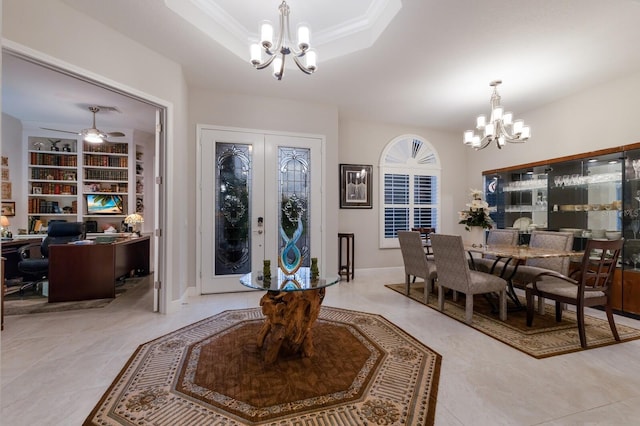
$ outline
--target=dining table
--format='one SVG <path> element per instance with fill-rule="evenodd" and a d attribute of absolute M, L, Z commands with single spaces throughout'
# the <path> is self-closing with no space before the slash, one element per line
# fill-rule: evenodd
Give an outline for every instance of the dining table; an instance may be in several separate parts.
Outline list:
<path fill-rule="evenodd" d="M 577 260 L 581 259 L 585 252 L 579 251 L 533 247 L 526 245 L 496 245 L 472 244 L 466 244 L 465 249 L 469 255 L 471 268 L 475 268 L 474 263 L 474 254 L 484 257 L 490 257 L 495 259 L 489 273 L 498 275 L 508 282 L 507 294 L 516 306 L 516 309 L 522 309 L 523 307 L 514 290 L 513 279 L 519 266 L 525 263 L 527 259 L 542 258 L 571 257 Z M 513 268 L 508 268 L 509 265 L 513 265 Z"/>

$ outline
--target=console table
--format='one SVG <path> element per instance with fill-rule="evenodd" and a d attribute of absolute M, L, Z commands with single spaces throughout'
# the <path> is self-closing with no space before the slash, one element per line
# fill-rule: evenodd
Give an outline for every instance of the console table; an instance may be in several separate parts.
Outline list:
<path fill-rule="evenodd" d="M 106 298 L 114 298 L 116 280 L 134 271 L 144 274 L 149 273 L 150 251 L 150 236 L 121 239 L 111 243 L 49 245 L 49 302 L 73 301 Z"/>
<path fill-rule="evenodd" d="M 312 327 L 319 314 L 326 287 L 339 283 L 341 277 L 337 275 L 333 277 L 310 279 L 310 269 L 305 267 L 300 269 L 293 275 L 285 275 L 279 268 L 277 277 L 269 282 L 264 282 L 261 275 L 253 277 L 251 273 L 245 275 L 240 278 L 241 284 L 254 289 L 265 290 L 266 294 L 261 299 L 260 305 L 266 318 L 257 338 L 257 348 L 264 348 L 264 360 L 266 364 L 274 363 L 282 349 L 310 358 L 314 352 L 312 336 Z"/>

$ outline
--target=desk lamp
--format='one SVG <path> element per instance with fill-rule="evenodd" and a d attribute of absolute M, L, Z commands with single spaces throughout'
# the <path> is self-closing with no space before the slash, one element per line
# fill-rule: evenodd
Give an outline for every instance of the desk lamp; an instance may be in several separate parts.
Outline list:
<path fill-rule="evenodd" d="M 133 234 L 136 236 L 140 236 L 139 224 L 144 223 L 144 219 L 141 215 L 137 213 L 134 213 L 127 216 L 124 221 L 127 225 L 132 225 L 133 227 Z"/>
<path fill-rule="evenodd" d="M 10 223 L 7 217 L 7 216 L 2 215 L 0 219 L 0 236 L 3 238 L 11 238 L 12 234 L 8 227 L 10 226 Z"/>

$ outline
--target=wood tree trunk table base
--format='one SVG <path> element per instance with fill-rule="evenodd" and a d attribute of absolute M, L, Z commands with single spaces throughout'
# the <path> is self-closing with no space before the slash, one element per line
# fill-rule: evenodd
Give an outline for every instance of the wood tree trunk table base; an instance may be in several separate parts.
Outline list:
<path fill-rule="evenodd" d="M 257 347 L 263 349 L 263 355 L 265 363 L 270 364 L 274 363 L 282 350 L 288 353 L 298 354 L 304 357 L 311 357 L 314 353 L 312 333 L 312 327 L 318 317 L 325 292 L 325 288 L 296 291 L 268 291 L 261 299 L 260 305 L 266 318 L 257 338 Z"/>

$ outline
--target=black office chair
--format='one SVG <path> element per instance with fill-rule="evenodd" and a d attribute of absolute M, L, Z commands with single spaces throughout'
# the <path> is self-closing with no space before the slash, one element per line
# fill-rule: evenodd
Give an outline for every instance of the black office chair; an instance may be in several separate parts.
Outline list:
<path fill-rule="evenodd" d="M 38 291 L 43 281 L 48 278 L 49 266 L 49 245 L 54 244 L 63 244 L 84 239 L 85 235 L 84 223 L 80 222 L 51 222 L 48 227 L 48 233 L 39 246 L 40 247 L 41 257 L 37 258 L 30 258 L 29 256 L 32 249 L 39 244 L 31 244 L 23 246 L 19 249 L 19 253 L 22 260 L 18 264 L 18 270 L 26 276 L 33 279 L 20 287 L 20 295 L 26 290 L 31 289 Z"/>

